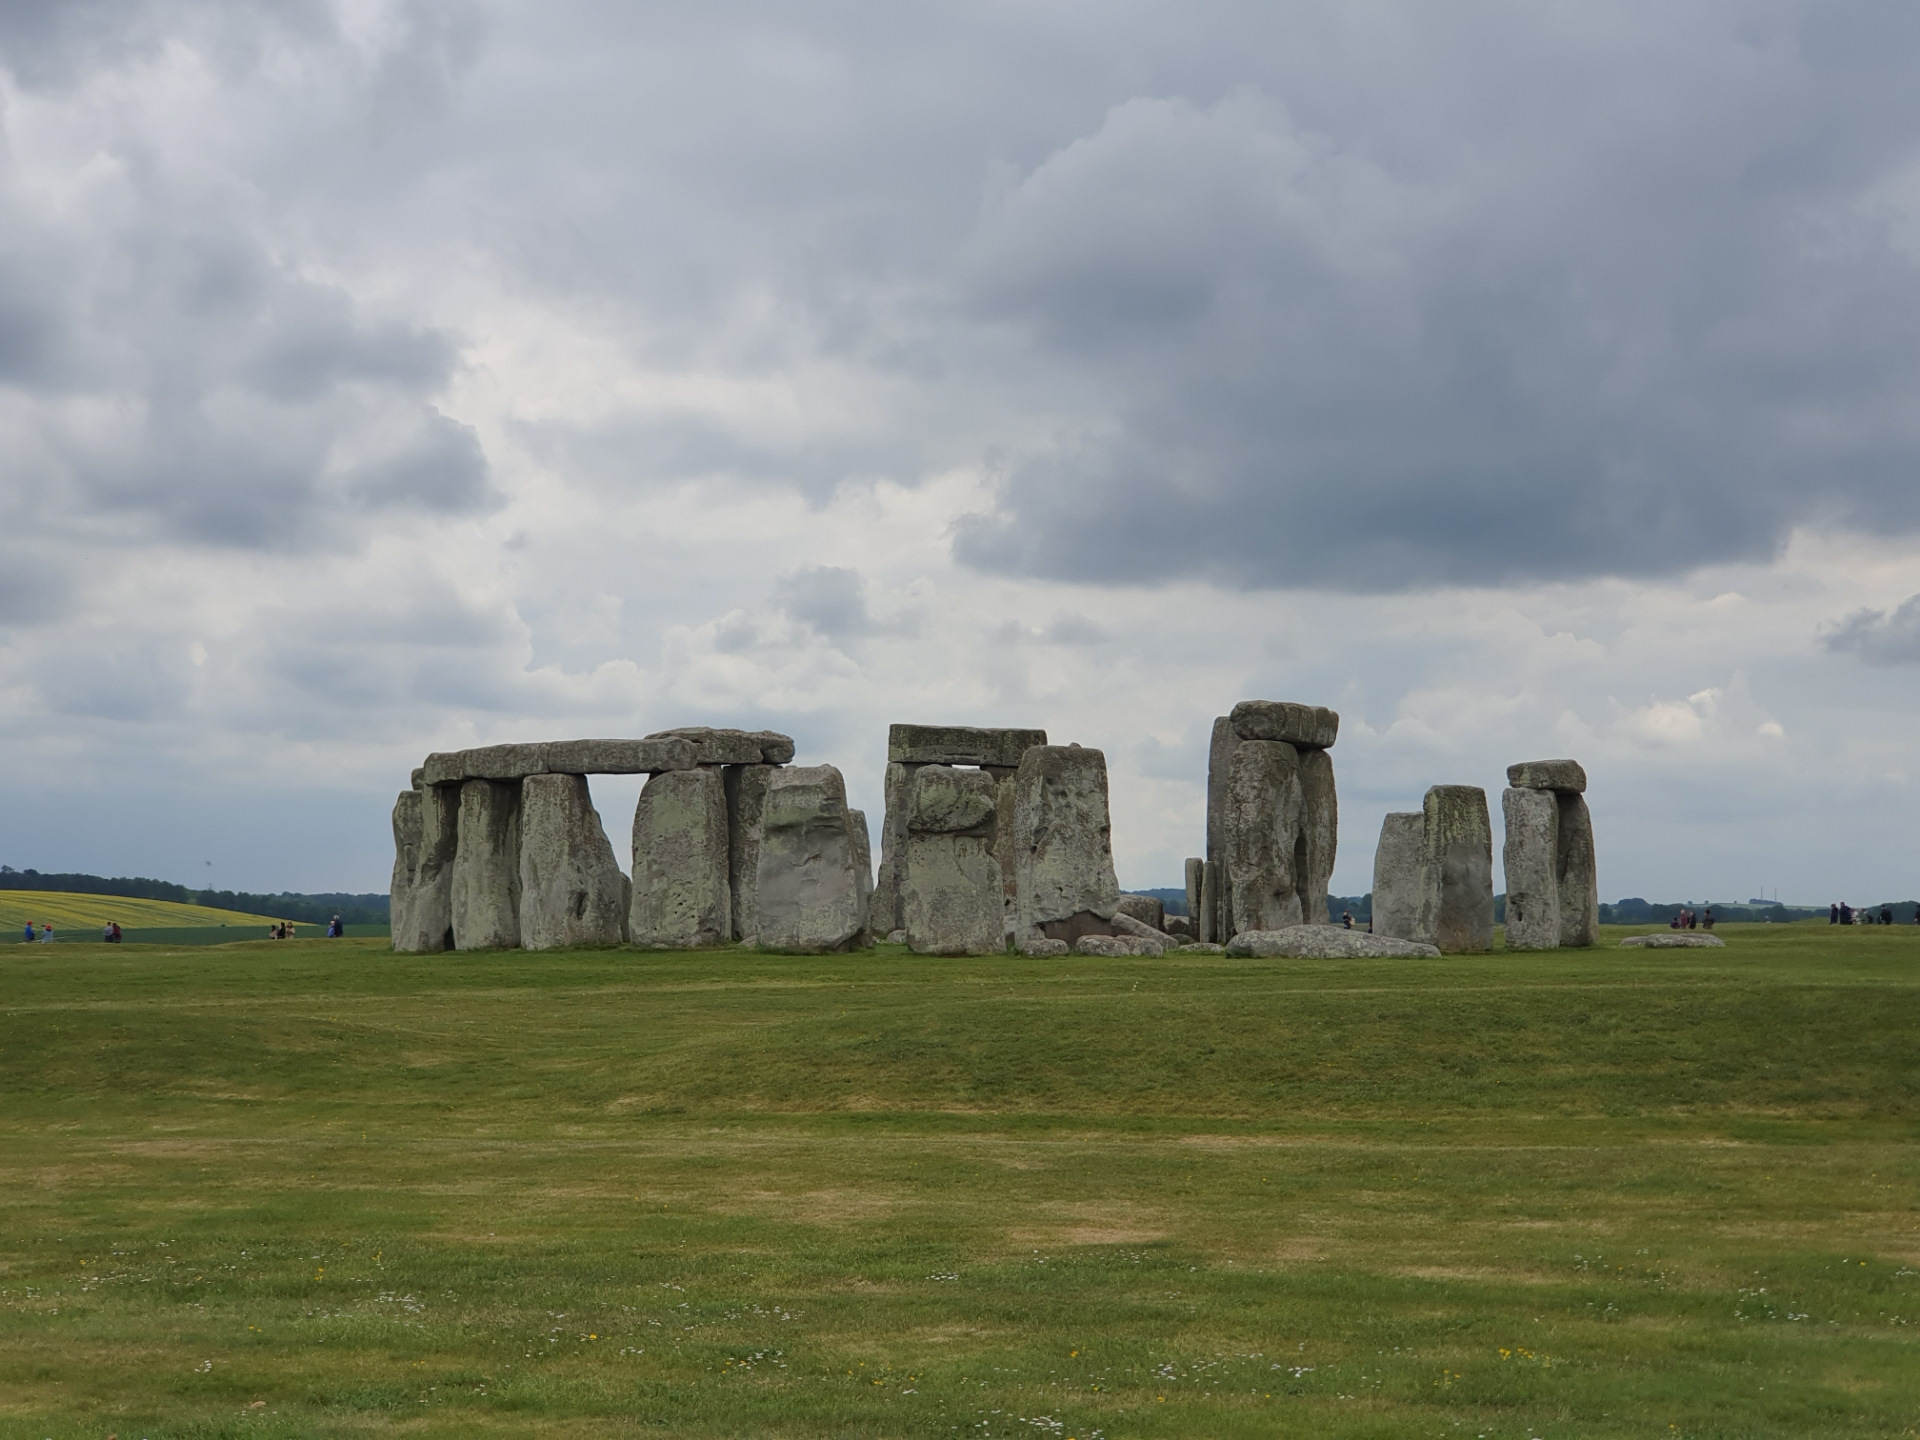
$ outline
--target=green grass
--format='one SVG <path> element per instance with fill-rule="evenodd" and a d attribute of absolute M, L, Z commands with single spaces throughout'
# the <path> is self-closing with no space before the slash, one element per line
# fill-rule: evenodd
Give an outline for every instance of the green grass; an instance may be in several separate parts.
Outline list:
<path fill-rule="evenodd" d="M 31 920 L 36 926 L 52 923 L 60 944 L 71 938 L 97 940 L 106 924 L 116 920 L 125 930 L 182 927 L 238 927 L 248 935 L 263 934 L 274 918 L 177 902 L 106 895 L 24 890 L 0 890 L 0 939 L 20 939 L 24 925 Z"/>
<path fill-rule="evenodd" d="M 0 952 L 0 1437 L 623 1435 L 1725 1437 L 1914 1435 L 1920 1415 L 1920 931 L 1757 926 L 1727 929 L 1722 951 L 1595 952 L 1397 961 L 915 959 L 897 950 L 837 958 L 595 951 L 407 958 L 366 940 Z"/>

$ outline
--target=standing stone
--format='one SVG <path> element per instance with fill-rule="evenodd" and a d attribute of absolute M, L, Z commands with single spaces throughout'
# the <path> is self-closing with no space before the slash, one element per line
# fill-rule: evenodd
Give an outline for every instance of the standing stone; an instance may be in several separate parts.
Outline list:
<path fill-rule="evenodd" d="M 1235 748 L 1230 766 L 1225 829 L 1232 921 L 1237 930 L 1276 930 L 1301 924 L 1303 919 L 1296 877 L 1296 850 L 1300 837 L 1302 794 L 1299 752 L 1282 741 L 1243 741 Z"/>
<path fill-rule="evenodd" d="M 874 894 L 871 927 L 876 933 L 887 933 L 904 927 L 904 877 L 908 812 L 913 775 L 918 766 L 890 760 L 885 771 L 880 871 Z"/>
<path fill-rule="evenodd" d="M 459 786 L 424 784 L 419 788 L 419 834 L 407 907 L 392 928 L 394 950 L 412 953 L 436 953 L 453 948 L 452 927 L 452 875 L 457 846 Z"/>
<path fill-rule="evenodd" d="M 772 774 L 765 794 L 757 874 L 757 941 L 762 947 L 814 953 L 836 952 L 855 947 L 866 939 L 866 892 L 861 876 L 861 864 L 849 822 L 843 777 L 835 766 L 777 768 Z"/>
<path fill-rule="evenodd" d="M 1212 861 L 1204 861 L 1202 872 L 1202 903 L 1197 922 L 1197 934 L 1200 938 L 1200 943 L 1215 943 L 1220 909 L 1220 866 Z"/>
<path fill-rule="evenodd" d="M 522 784 L 520 812 L 520 894 L 519 913 L 521 944 L 528 949 L 615 944 L 625 941 L 629 902 L 629 882 L 620 871 L 583 775 L 551 773 L 528 777 Z"/>
<path fill-rule="evenodd" d="M 1430 788 L 1425 798 L 1422 888 L 1418 933 L 1411 938 L 1434 945 L 1444 953 L 1476 953 L 1492 949 L 1493 913 L 1491 828 L 1485 793 L 1480 787 L 1444 785 Z"/>
<path fill-rule="evenodd" d="M 1000 865 L 996 853 L 997 784 L 987 772 L 930 764 L 914 769 L 905 811 L 906 841 L 903 851 L 902 907 L 907 943 L 914 953 L 944 955 L 990 954 L 1004 950 L 1004 901 Z"/>
<path fill-rule="evenodd" d="M 1198 939 L 1200 932 L 1199 924 L 1203 899 L 1205 859 L 1189 857 L 1185 862 L 1185 882 L 1189 931 L 1192 937 Z"/>
<path fill-rule="evenodd" d="M 1558 811 L 1558 890 L 1560 921 L 1560 944 L 1564 947 L 1589 947 L 1597 944 L 1599 927 L 1596 856 L 1590 813 L 1581 793 L 1555 792 Z"/>
<path fill-rule="evenodd" d="M 1562 929 L 1558 879 L 1559 807 L 1556 795 L 1550 790 L 1507 788 L 1502 797 L 1505 837 L 1502 854 L 1506 888 L 1505 925 L 1506 947 L 1511 950 L 1558 948 Z"/>
<path fill-rule="evenodd" d="M 757 939 L 757 878 L 763 831 L 763 810 L 776 768 L 762 763 L 726 766 L 722 771 L 728 821 L 728 871 L 731 911 L 731 938 L 752 944 Z"/>
<path fill-rule="evenodd" d="M 1223 943 L 1232 933 L 1231 901 L 1225 871 L 1227 861 L 1226 820 L 1228 809 L 1228 786 L 1233 753 L 1239 743 L 1230 717 L 1217 717 L 1210 736 L 1207 801 L 1206 863 L 1217 870 L 1214 900 L 1202 922 L 1203 940 Z"/>
<path fill-rule="evenodd" d="M 519 817 L 521 782 L 470 778 L 460 785 L 457 844 L 452 868 L 451 923 L 456 950 L 518 947 L 521 939 L 518 911 L 520 894 Z"/>
<path fill-rule="evenodd" d="M 1085 934 L 1113 934 L 1112 920 L 1118 910 L 1119 892 L 1112 859 L 1108 779 L 1103 751 L 1090 748 L 1045 745 L 1031 747 L 1023 754 L 1015 781 L 1013 845 L 1016 865 L 1016 939 L 1076 940 Z"/>
<path fill-rule="evenodd" d="M 699 948 L 725 944 L 732 930 L 728 821 L 723 776 L 718 768 L 706 767 L 653 774 L 641 791 L 634 819 L 630 933 L 634 944 L 666 948 Z"/>
<path fill-rule="evenodd" d="M 399 793 L 392 815 L 392 829 L 395 847 L 395 857 L 390 888 L 390 928 L 394 950 L 406 949 L 402 939 L 412 933 L 411 913 L 416 876 L 419 866 L 422 832 L 422 794 L 416 787 Z"/>
<path fill-rule="evenodd" d="M 1303 924 L 1331 924 L 1327 896 L 1336 858 L 1338 835 L 1338 803 L 1332 759 L 1325 749 L 1302 750 L 1299 757 L 1302 796 L 1299 840 L 1296 851 L 1296 884 L 1300 897 Z"/>
<path fill-rule="evenodd" d="M 1408 941 L 1416 940 L 1419 920 L 1424 839 L 1424 815 L 1420 812 L 1398 812 L 1384 816 L 1374 864 L 1371 933 Z"/>
<path fill-rule="evenodd" d="M 847 824 L 860 883 L 862 915 L 869 916 L 874 890 L 869 827 L 864 811 L 850 808 L 847 812 Z M 869 925 L 865 943 L 872 944 L 871 930 Z"/>

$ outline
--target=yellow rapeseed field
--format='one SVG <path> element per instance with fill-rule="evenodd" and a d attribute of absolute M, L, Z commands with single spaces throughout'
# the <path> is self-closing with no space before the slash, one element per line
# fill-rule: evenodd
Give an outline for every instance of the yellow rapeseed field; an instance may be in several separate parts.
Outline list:
<path fill-rule="evenodd" d="M 210 927 L 224 924 L 256 931 L 272 923 L 276 918 L 181 903 L 114 896 L 40 891 L 0 891 L 0 939 L 17 935 L 29 921 L 39 926 L 51 923 L 56 931 L 98 931 L 112 920 L 126 929 L 151 928 Z"/>

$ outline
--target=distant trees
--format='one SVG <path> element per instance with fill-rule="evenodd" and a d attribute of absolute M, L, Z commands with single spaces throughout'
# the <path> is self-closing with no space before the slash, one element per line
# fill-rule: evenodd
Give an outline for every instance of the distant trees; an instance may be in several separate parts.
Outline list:
<path fill-rule="evenodd" d="M 388 894 L 300 893 L 261 894 L 216 890 L 195 891 L 175 883 L 143 877 L 103 877 L 85 874 L 44 874 L 33 869 L 20 870 L 0 864 L 0 890 L 33 890 L 63 893 L 96 894 L 165 901 L 257 914 L 303 923 L 323 924 L 337 914 L 346 925 L 385 924 L 390 920 Z"/>

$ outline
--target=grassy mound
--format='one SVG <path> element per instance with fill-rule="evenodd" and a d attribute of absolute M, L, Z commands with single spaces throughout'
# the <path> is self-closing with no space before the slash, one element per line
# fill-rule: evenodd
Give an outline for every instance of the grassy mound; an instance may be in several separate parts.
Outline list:
<path fill-rule="evenodd" d="M 107 923 L 115 920 L 126 930 L 233 926 L 261 934 L 278 918 L 166 901 L 112 896 L 24 890 L 0 890 L 0 939 L 18 939 L 28 920 L 38 926 L 51 923 L 60 939 L 96 938 Z"/>
<path fill-rule="evenodd" d="M 1920 1411 L 1920 932 L 1727 926 L 1727 949 L 1350 961 L 919 959 L 898 950 L 830 957 L 589 951 L 398 957 L 374 941 L 266 942 L 210 950 L 0 949 L 0 1435 L 601 1435 L 642 1428 L 691 1436 L 1894 1436 Z"/>

